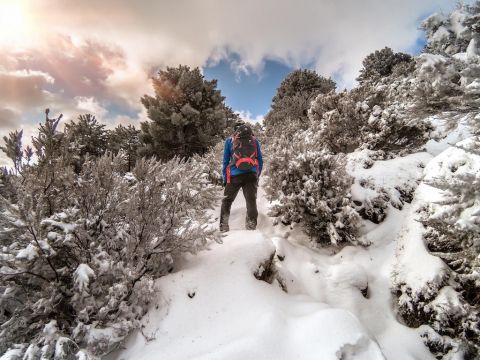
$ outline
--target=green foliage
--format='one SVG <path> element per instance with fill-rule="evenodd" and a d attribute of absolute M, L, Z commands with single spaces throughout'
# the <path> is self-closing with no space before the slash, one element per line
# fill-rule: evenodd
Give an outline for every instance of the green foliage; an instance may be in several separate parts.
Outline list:
<path fill-rule="evenodd" d="M 292 141 L 286 137 L 277 138 L 275 146 L 279 150 L 270 155 L 269 166 L 267 172 L 268 180 L 266 186 L 267 199 L 276 203 L 271 210 L 271 215 L 277 217 L 283 224 L 301 223 L 306 233 L 317 243 L 338 245 L 345 242 L 357 244 L 357 224 L 360 218 L 353 208 L 350 191 L 353 180 L 345 171 L 345 157 L 341 155 L 333 155 L 316 144 L 304 140 L 312 134 L 308 131 L 297 134 Z"/>
<path fill-rule="evenodd" d="M 141 155 L 154 156 L 160 159 L 169 159 L 175 156 L 188 158 L 196 153 L 202 154 L 224 137 L 226 128 L 238 117 L 233 111 L 224 104 L 224 99 L 217 87 L 217 80 L 206 81 L 198 68 L 192 70 L 187 66 L 179 66 L 175 68 L 169 67 L 165 70 L 161 70 L 152 82 L 156 97 L 145 95 L 141 100 L 147 110 L 150 121 L 141 123 L 141 138 L 143 145 L 140 151 Z"/>
<path fill-rule="evenodd" d="M 140 138 L 140 130 L 136 129 L 133 125 L 124 126 L 119 124 L 116 128 L 108 133 L 108 150 L 114 155 L 120 155 L 124 158 L 125 166 L 125 171 L 131 171 L 135 165 L 138 158 L 137 152 L 141 145 Z"/>
<path fill-rule="evenodd" d="M 282 82 L 275 95 L 272 100 L 273 105 L 277 104 L 287 97 L 291 97 L 300 94 L 308 95 L 309 97 L 313 97 L 321 93 L 326 94 L 335 90 L 336 85 L 334 81 L 318 75 L 314 70 L 302 69 L 298 69 L 289 74 Z"/>
<path fill-rule="evenodd" d="M 272 100 L 272 110 L 266 115 L 264 123 L 267 138 L 272 138 L 284 133 L 293 134 L 300 130 L 305 130 L 308 126 L 308 111 L 312 100 L 319 94 L 326 94 L 334 91 L 336 86 L 333 80 L 324 78 L 312 70 L 304 70 L 295 70 L 284 79 L 281 84 Z"/>
<path fill-rule="evenodd" d="M 363 67 L 360 71 L 360 76 L 356 79 L 361 83 L 370 79 L 375 79 L 391 75 L 396 65 L 404 63 L 411 63 L 413 60 L 411 56 L 407 54 L 399 52 L 400 53 L 394 53 L 390 47 L 386 47 L 369 54 L 363 61 Z"/>
<path fill-rule="evenodd" d="M 97 157 L 101 155 L 105 151 L 106 145 L 106 136 L 105 125 L 99 123 L 94 115 L 90 114 L 79 115 L 77 121 L 72 121 L 66 124 L 64 132 L 70 145 L 69 150 L 75 151 L 78 155 L 82 157 L 88 154 Z"/>

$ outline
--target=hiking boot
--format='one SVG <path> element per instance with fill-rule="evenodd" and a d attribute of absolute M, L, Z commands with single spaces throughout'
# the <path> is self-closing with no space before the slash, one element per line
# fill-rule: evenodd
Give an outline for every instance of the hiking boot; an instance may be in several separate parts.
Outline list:
<path fill-rule="evenodd" d="M 227 224 L 220 224 L 220 229 L 219 227 L 220 232 L 228 232 L 229 230 L 229 225 Z"/>
<path fill-rule="evenodd" d="M 255 230 L 256 228 L 257 222 L 255 220 L 247 219 L 246 218 L 246 222 L 245 226 L 246 230 Z"/>

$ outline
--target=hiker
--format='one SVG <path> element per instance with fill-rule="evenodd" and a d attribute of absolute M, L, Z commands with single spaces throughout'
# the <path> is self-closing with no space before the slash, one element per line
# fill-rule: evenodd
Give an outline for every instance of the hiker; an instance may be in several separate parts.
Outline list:
<path fill-rule="evenodd" d="M 263 160 L 259 142 L 255 137 L 250 127 L 242 121 L 237 121 L 234 126 L 234 134 L 226 140 L 224 147 L 223 168 L 223 183 L 225 187 L 220 216 L 220 231 L 223 232 L 229 231 L 229 219 L 231 207 L 241 187 L 246 201 L 247 212 L 245 226 L 247 230 L 256 230 L 258 213 L 257 208 L 256 201 L 258 182 L 263 166 Z"/>

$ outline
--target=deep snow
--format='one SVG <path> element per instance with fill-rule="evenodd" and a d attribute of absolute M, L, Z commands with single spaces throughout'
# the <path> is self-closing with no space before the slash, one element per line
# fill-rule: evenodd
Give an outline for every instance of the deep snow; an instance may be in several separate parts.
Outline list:
<path fill-rule="evenodd" d="M 233 206 L 231 220 L 231 230 L 225 238 L 223 244 L 211 244 L 210 249 L 188 259 L 179 266 L 179 271 L 157 280 L 158 299 L 143 320 L 144 326 L 142 332 L 135 332 L 123 346 L 127 349 L 110 355 L 107 359 L 286 359 L 428 359 L 432 357 L 415 331 L 402 325 L 397 321 L 390 292 L 390 276 L 395 250 L 393 239 L 403 213 L 393 208 L 388 210 L 394 212 L 380 226 L 365 234 L 373 244 L 368 248 L 348 246 L 335 254 L 333 249 L 313 249 L 307 245 L 308 240 L 296 229 L 271 225 L 271 220 L 266 215 L 268 206 L 261 188 L 259 194 L 259 225 L 256 231 L 242 230 L 245 213 L 243 196 L 239 195 Z M 276 252 L 275 263 L 288 291 L 284 292 L 276 281 L 272 284 L 257 280 L 254 275 L 260 264 L 269 259 Z M 368 299 L 361 294 L 368 287 Z"/>
<path fill-rule="evenodd" d="M 355 198 L 364 201 L 377 192 L 359 185 L 359 179 L 369 179 L 374 189 L 383 189 L 394 203 L 401 201 L 396 185 L 403 184 L 417 189 L 412 204 L 404 203 L 399 207 L 388 204 L 386 220 L 377 225 L 365 220 L 360 233 L 369 247 L 355 246 L 314 248 L 299 227 L 272 226 L 272 220 L 267 215 L 269 206 L 260 187 L 258 197 L 259 223 L 257 231 L 244 231 L 245 201 L 240 192 L 233 205 L 230 223 L 231 230 L 224 238 L 223 244 L 211 243 L 210 249 L 184 259 L 173 273 L 156 281 L 158 297 L 143 320 L 143 328 L 129 336 L 122 349 L 108 355 L 107 360 L 154 359 L 358 359 L 434 359 L 421 339 L 422 330 L 407 328 L 396 314 L 397 300 L 391 292 L 394 281 L 400 278 L 418 286 L 441 274 L 443 263 L 427 252 L 423 244 L 420 225 L 416 219 L 416 208 L 425 196 L 430 196 L 422 180 L 425 168 L 431 160 L 458 141 L 469 136 L 468 128 L 461 121 L 459 127 L 452 132 L 440 119 L 434 119 L 439 137 L 449 135 L 440 141 L 431 141 L 425 146 L 425 151 L 389 160 L 377 161 L 368 170 L 362 166 L 362 159 L 369 154 L 360 152 L 350 155 L 348 170 L 356 179 L 351 191 Z M 274 255 L 274 263 L 280 283 L 275 279 L 272 284 L 256 279 L 254 275 Z"/>
<path fill-rule="evenodd" d="M 303 245 L 294 244 L 275 235 L 277 229 L 268 224 L 272 221 L 264 215 L 267 211 L 262 189 L 259 193 L 260 216 L 258 229 L 254 231 L 242 230 L 245 216 L 244 201 L 241 192 L 233 206 L 230 222 L 231 230 L 224 239 L 223 244 L 211 244 L 210 249 L 188 259 L 180 266 L 181 270 L 157 280 L 158 300 L 145 317 L 143 330 L 132 335 L 125 344 L 126 350 L 110 355 L 109 359 L 318 359 L 383 359 L 379 346 L 366 329 L 352 313 L 337 306 L 320 301 L 309 293 L 295 290 L 285 293 L 276 282 L 270 284 L 256 279 L 254 273 L 259 270 L 259 265 L 269 260 L 276 250 L 275 246 L 285 245 L 282 253 L 286 254 L 284 264 L 298 262 L 299 268 L 289 281 L 299 282 L 298 286 L 313 284 L 318 288 L 323 286 L 321 279 L 315 282 L 315 264 L 304 260 L 316 254 Z M 302 276 L 302 272 L 311 273 L 314 277 Z"/>

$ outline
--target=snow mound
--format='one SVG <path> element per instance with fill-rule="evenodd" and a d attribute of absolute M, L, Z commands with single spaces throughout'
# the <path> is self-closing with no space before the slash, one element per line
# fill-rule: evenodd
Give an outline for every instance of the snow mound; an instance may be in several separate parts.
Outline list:
<path fill-rule="evenodd" d="M 427 142 L 425 146 L 426 151 L 433 156 L 437 156 L 445 150 L 462 140 L 472 136 L 471 120 L 468 115 L 459 115 L 461 116 L 446 113 L 439 116 L 433 116 L 429 118 L 432 124 L 435 128 L 434 132 L 431 135 L 432 139 Z"/>
<path fill-rule="evenodd" d="M 163 359 L 313 359 L 384 359 L 378 346 L 353 314 L 347 311 L 323 304 L 304 294 L 287 294 L 278 286 L 256 279 L 254 273 L 266 271 L 275 253 L 275 245 L 258 231 L 232 230 L 224 240 L 224 244 L 212 244 L 211 249 L 188 259 L 183 265 L 182 270 L 159 279 L 157 283 L 159 298 L 144 319 L 142 331 L 132 335 L 126 344 L 127 350 L 110 355 L 108 359 L 157 359 L 160 353 Z M 338 281 L 342 275 L 338 273 Z"/>
<path fill-rule="evenodd" d="M 441 259 L 429 253 L 424 243 L 423 236 L 425 229 L 420 220 L 419 216 L 419 211 L 426 203 L 440 199 L 439 194 L 436 189 L 422 182 L 415 192 L 414 199 L 408 215 L 397 238 L 397 252 L 396 263 L 394 267 L 394 284 L 398 287 L 406 286 L 408 289 L 409 297 L 400 298 L 400 304 L 412 308 L 411 300 L 417 302 L 427 294 L 433 295 L 440 287 L 445 278 L 447 270 L 446 266 Z"/>
<path fill-rule="evenodd" d="M 445 218 L 442 202 L 448 194 L 443 190 L 434 186 L 435 180 L 442 179 L 450 184 L 456 184 L 460 178 L 474 183 L 475 179 L 470 174 L 480 174 L 480 156 L 475 154 L 469 154 L 461 147 L 470 148 L 477 138 L 471 137 L 456 144 L 446 149 L 430 161 L 425 169 L 425 176 L 423 181 L 418 187 L 414 195 L 414 200 L 409 214 L 397 239 L 397 260 L 394 272 L 394 282 L 397 287 L 402 288 L 404 294 L 400 298 L 400 305 L 412 308 L 412 302 L 428 299 L 436 294 L 443 285 L 447 277 L 447 266 L 440 258 L 429 253 L 423 239 L 425 228 L 420 221 L 420 213 L 422 209 L 428 208 L 432 209 L 432 217 Z M 451 225 L 462 227 L 473 227 L 479 205 L 474 201 L 470 206 L 461 211 L 457 222 Z M 461 135 L 466 130 L 462 130 L 451 139 Z"/>
<path fill-rule="evenodd" d="M 374 162 L 369 156 L 373 153 L 369 150 L 363 150 L 349 154 L 347 166 L 347 171 L 355 179 L 351 189 L 352 197 L 361 216 L 377 224 L 381 222 L 386 218 L 388 213 L 392 211 L 391 207 L 401 210 L 405 204 L 410 202 L 414 192 L 423 175 L 423 169 L 432 156 L 425 152 L 416 153 L 401 157 L 385 160 L 378 160 Z M 373 224 L 365 224 L 367 230 L 371 229 Z"/>

